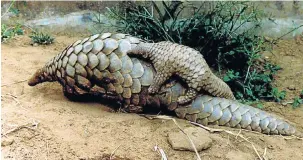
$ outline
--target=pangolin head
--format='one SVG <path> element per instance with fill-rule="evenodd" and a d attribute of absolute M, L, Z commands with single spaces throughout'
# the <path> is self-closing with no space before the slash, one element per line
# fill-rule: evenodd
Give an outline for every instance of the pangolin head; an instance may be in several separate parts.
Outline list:
<path fill-rule="evenodd" d="M 38 84 L 46 81 L 46 78 L 42 69 L 38 69 L 35 73 L 28 81 L 28 85 L 30 86 L 34 86 Z"/>

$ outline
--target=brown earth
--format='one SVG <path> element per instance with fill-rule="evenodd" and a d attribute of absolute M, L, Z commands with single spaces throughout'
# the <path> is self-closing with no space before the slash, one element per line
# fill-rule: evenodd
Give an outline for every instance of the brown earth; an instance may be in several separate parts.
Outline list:
<path fill-rule="evenodd" d="M 32 74 L 52 57 L 61 51 L 66 46 L 82 37 L 70 36 L 57 36 L 55 43 L 49 46 L 31 46 L 29 36 L 19 36 L 2 45 L 1 65 L 2 69 L 1 114 L 2 138 L 1 143 L 2 159 L 109 159 L 111 152 L 118 159 L 161 159 L 160 155 L 153 150 L 156 144 L 164 150 L 169 159 L 196 159 L 195 152 L 173 150 L 167 140 L 168 133 L 179 130 L 171 120 L 149 120 L 136 114 L 118 113 L 112 111 L 108 106 L 93 102 L 71 102 L 63 96 L 62 89 L 58 83 L 46 83 L 33 87 L 29 87 L 26 82 L 19 82 L 29 78 Z M 298 44 L 293 40 L 279 41 L 278 46 L 274 48 L 273 54 L 268 54 L 269 59 L 279 64 L 283 69 L 276 78 L 276 84 L 278 88 L 287 90 L 287 98 L 285 102 L 291 101 L 303 88 L 303 45 Z M 278 160 L 293 159 L 303 159 L 303 141 L 295 138 L 287 139 L 281 136 L 271 136 L 255 133 L 242 131 L 241 133 L 253 143 L 261 157 L 266 149 L 265 158 Z M 223 133 L 211 133 L 210 137 L 213 141 L 212 147 L 199 153 L 202 159 L 257 159 L 257 156 L 251 144 L 238 137 Z M 284 106 L 277 103 L 267 102 L 264 109 L 269 112 L 274 113 L 290 121 L 298 130 L 303 131 L 303 107 L 292 109 L 290 104 Z M 182 128 L 193 127 L 185 120 L 176 120 Z M 237 134 L 240 130 L 225 128 Z"/>

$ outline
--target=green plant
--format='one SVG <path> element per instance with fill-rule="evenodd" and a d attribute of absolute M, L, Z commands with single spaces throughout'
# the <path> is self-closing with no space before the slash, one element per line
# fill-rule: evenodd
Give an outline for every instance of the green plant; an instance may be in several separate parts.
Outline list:
<path fill-rule="evenodd" d="M 278 66 L 261 59 L 260 53 L 264 51 L 270 44 L 266 44 L 264 37 L 256 36 L 256 32 L 260 26 L 260 18 L 262 14 L 252 2 L 214 2 L 215 6 L 212 9 L 202 12 L 203 4 L 199 7 L 190 4 L 177 1 L 171 2 L 162 2 L 163 10 L 153 1 L 150 6 L 141 6 L 141 5 L 123 10 L 119 8 L 108 8 L 107 16 L 112 19 L 116 20 L 116 23 L 109 26 L 116 28 L 118 32 L 128 33 L 146 40 L 157 42 L 162 41 L 170 41 L 189 46 L 196 49 L 201 52 L 209 65 L 217 71 L 219 76 L 223 77 L 223 79 L 232 89 L 237 99 L 243 102 L 252 101 L 257 101 L 261 99 L 279 101 L 285 97 L 285 91 L 279 92 L 271 84 L 277 71 L 282 69 Z M 187 17 L 181 16 L 184 11 L 193 13 Z"/>
<path fill-rule="evenodd" d="M 298 108 L 302 103 L 303 105 L 303 99 L 299 98 L 300 97 L 295 97 L 293 103 L 292 104 L 293 108 Z"/>
<path fill-rule="evenodd" d="M 40 32 L 33 32 L 29 37 L 32 39 L 33 43 L 41 44 L 43 45 L 47 45 L 53 43 L 53 42 L 55 38 L 54 38 L 50 35 L 46 33 Z"/>
<path fill-rule="evenodd" d="M 1 24 L 1 41 L 3 42 L 17 35 L 23 35 L 24 33 L 24 31 L 19 24 L 14 26 L 9 27 L 5 24 Z"/>
<path fill-rule="evenodd" d="M 228 70 L 223 78 L 224 81 L 227 82 L 240 78 L 239 76 L 239 72 L 234 73 L 234 71 L 232 70 Z"/>
<path fill-rule="evenodd" d="M 273 88 L 271 92 L 270 93 L 269 95 L 268 93 L 268 98 L 274 98 L 275 101 L 280 102 L 281 102 L 281 100 L 285 99 L 286 95 L 286 91 L 285 90 L 281 91 L 280 92 L 277 88 Z"/>

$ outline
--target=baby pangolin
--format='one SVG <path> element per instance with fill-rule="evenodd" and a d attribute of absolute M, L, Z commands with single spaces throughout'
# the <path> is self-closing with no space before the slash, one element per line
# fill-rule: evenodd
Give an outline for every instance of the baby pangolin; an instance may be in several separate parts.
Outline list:
<path fill-rule="evenodd" d="M 229 86 L 219 78 L 212 73 L 208 65 L 203 57 L 201 53 L 190 47 L 166 41 L 162 42 L 156 43 L 141 43 L 126 53 L 136 55 L 141 55 L 145 58 L 151 60 L 157 72 L 153 82 L 147 91 L 152 94 L 156 93 L 165 81 L 169 79 L 171 76 L 176 75 L 180 77 L 188 84 L 189 88 L 184 96 L 179 97 L 177 101 L 180 105 L 188 102 L 192 100 L 200 91 L 205 91 L 209 93 L 214 96 L 230 99 L 235 99 L 235 98 Z"/>

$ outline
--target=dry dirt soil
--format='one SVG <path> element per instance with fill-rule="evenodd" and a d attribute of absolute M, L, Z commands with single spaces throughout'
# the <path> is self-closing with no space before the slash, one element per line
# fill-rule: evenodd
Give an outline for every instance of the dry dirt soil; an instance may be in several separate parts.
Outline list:
<path fill-rule="evenodd" d="M 167 140 L 168 133 L 179 130 L 171 120 L 150 120 L 135 114 L 119 113 L 112 111 L 109 106 L 94 102 L 73 102 L 64 97 L 61 87 L 58 83 L 44 83 L 34 87 L 29 87 L 25 81 L 40 67 L 41 67 L 52 57 L 63 50 L 66 46 L 84 36 L 56 36 L 56 42 L 49 46 L 30 46 L 30 38 L 26 35 L 17 37 L 2 45 L 1 65 L 2 69 L 1 77 L 2 81 L 1 112 L 1 143 L 2 159 L 109 159 L 109 155 L 113 153 L 113 159 L 161 159 L 160 155 L 154 151 L 154 145 L 163 148 L 169 160 L 197 159 L 194 152 L 173 150 Z M 293 40 L 279 41 L 272 53 L 264 53 L 270 60 L 279 64 L 284 69 L 278 73 L 275 82 L 279 89 L 288 91 L 285 102 L 292 101 L 294 97 L 298 96 L 303 87 L 303 44 Z M 292 137 L 272 136 L 244 131 L 240 132 L 253 143 L 258 153 L 268 159 L 281 160 L 294 159 L 292 160 L 303 159 L 303 141 Z M 223 133 L 211 133 L 210 137 L 213 141 L 212 147 L 199 153 L 202 159 L 220 160 L 225 159 L 239 160 L 243 159 L 254 160 L 258 157 L 251 144 L 238 137 Z M 303 131 L 303 107 L 293 109 L 290 104 L 284 105 L 272 102 L 266 102 L 264 110 L 278 115 L 290 121 L 298 130 Z M 186 120 L 176 120 L 182 128 L 193 127 Z M 237 134 L 240 130 L 225 128 Z"/>

